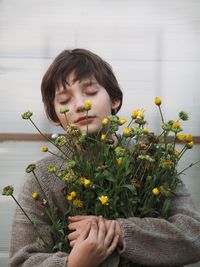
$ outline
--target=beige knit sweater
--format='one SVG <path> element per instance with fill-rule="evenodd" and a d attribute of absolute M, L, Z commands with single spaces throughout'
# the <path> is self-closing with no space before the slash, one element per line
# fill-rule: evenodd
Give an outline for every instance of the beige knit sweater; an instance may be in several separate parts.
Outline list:
<path fill-rule="evenodd" d="M 168 220 L 153 218 L 138 218 L 118 219 L 121 226 L 123 245 L 122 250 L 118 249 L 118 253 L 124 258 L 132 262 L 132 267 L 144 265 L 151 266 L 181 266 L 195 262 L 200 261 L 200 213 L 195 207 L 190 195 L 185 187 L 181 187 L 174 198 L 171 210 L 171 215 Z M 19 209 L 17 208 L 14 216 L 10 252 L 10 267 L 63 267 L 67 266 L 67 253 L 62 252 L 52 253 L 48 253 L 37 244 L 35 232 L 29 222 Z M 61 159 L 50 156 L 37 162 L 37 166 L 36 173 L 48 197 L 49 204 L 57 206 L 64 215 L 67 208 L 65 199 L 61 191 L 65 184 L 54 176 L 46 171 L 48 165 L 54 163 L 61 165 L 63 163 Z M 19 201 L 28 214 L 40 224 L 40 230 L 42 234 L 49 243 L 53 243 L 51 237 L 44 227 L 46 223 L 41 215 L 42 211 L 34 202 L 31 195 L 35 191 L 40 193 L 40 189 L 33 175 L 27 175 L 24 182 L 19 195 Z"/>

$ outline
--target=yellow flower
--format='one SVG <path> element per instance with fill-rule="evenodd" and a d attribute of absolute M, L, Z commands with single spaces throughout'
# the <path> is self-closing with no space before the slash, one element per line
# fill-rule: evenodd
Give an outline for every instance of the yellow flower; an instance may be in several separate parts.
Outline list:
<path fill-rule="evenodd" d="M 69 194 L 73 197 L 77 196 L 76 195 L 76 192 L 74 191 L 73 191 Z"/>
<path fill-rule="evenodd" d="M 161 104 L 161 99 L 159 97 L 155 97 L 155 100 L 154 101 L 156 105 L 160 106 Z"/>
<path fill-rule="evenodd" d="M 157 196 L 158 194 L 159 196 L 160 192 L 158 188 L 153 188 L 152 190 L 152 194 Z"/>
<path fill-rule="evenodd" d="M 130 137 L 132 135 L 132 131 L 131 128 L 127 127 L 123 129 L 123 133 L 125 137 Z"/>
<path fill-rule="evenodd" d="M 126 118 L 122 118 L 119 120 L 119 124 L 122 125 L 126 123 Z"/>
<path fill-rule="evenodd" d="M 64 175 L 62 179 L 65 181 L 69 181 L 73 179 L 74 175 L 74 174 L 73 170 L 69 170 L 69 172 Z"/>
<path fill-rule="evenodd" d="M 108 118 L 104 118 L 102 122 L 103 125 L 107 125 L 109 123 L 109 119 Z"/>
<path fill-rule="evenodd" d="M 43 199 L 43 205 L 46 205 L 47 204 L 47 200 L 45 199 Z"/>
<path fill-rule="evenodd" d="M 76 192 L 75 191 L 72 191 L 72 193 L 71 191 L 69 195 L 67 195 L 67 200 L 70 201 L 76 196 Z"/>
<path fill-rule="evenodd" d="M 186 146 L 187 146 L 188 149 L 191 149 L 192 148 L 194 144 L 192 140 L 191 142 L 188 142 Z"/>
<path fill-rule="evenodd" d="M 33 200 L 34 199 L 38 199 L 38 193 L 37 192 L 33 192 L 32 195 Z"/>
<path fill-rule="evenodd" d="M 174 156 L 177 157 L 179 156 L 180 152 L 175 149 L 173 151 Z"/>
<path fill-rule="evenodd" d="M 108 201 L 109 201 L 107 196 L 101 195 L 103 196 L 99 197 L 99 199 L 102 205 L 108 205 Z"/>
<path fill-rule="evenodd" d="M 87 100 L 86 102 L 85 100 L 84 107 L 85 105 L 85 110 L 90 110 L 92 105 L 91 102 L 92 101 Z"/>
<path fill-rule="evenodd" d="M 182 133 L 178 133 L 180 134 L 177 134 L 177 138 L 179 141 L 183 141 L 183 140 L 185 137 L 186 136 Z"/>
<path fill-rule="evenodd" d="M 67 200 L 70 201 L 74 198 L 69 194 L 68 196 L 67 194 Z"/>
<path fill-rule="evenodd" d="M 143 119 L 144 118 L 144 114 L 145 110 L 143 109 L 138 109 L 133 111 L 131 116 L 133 120 L 134 119 Z"/>
<path fill-rule="evenodd" d="M 73 203 L 74 206 L 79 208 L 83 207 L 83 202 L 79 199 L 78 198 L 74 200 Z"/>
<path fill-rule="evenodd" d="M 88 179 L 85 179 L 84 182 L 84 186 L 86 187 L 92 182 Z"/>
<path fill-rule="evenodd" d="M 170 129 L 174 132 L 176 132 L 176 133 L 181 131 L 181 129 L 182 131 L 181 126 L 179 121 L 173 121 L 172 125 L 172 129 Z"/>
<path fill-rule="evenodd" d="M 144 133 L 148 133 L 149 131 L 149 129 L 145 127 L 144 126 L 143 131 Z"/>
<path fill-rule="evenodd" d="M 136 119 L 137 117 L 137 113 L 138 115 L 137 110 L 134 110 L 132 113 L 131 117 L 133 118 L 131 119 Z"/>
<path fill-rule="evenodd" d="M 90 183 L 91 185 L 91 181 L 90 180 L 85 178 L 86 177 L 80 177 L 79 182 L 80 180 L 80 183 L 84 185 L 86 188 Z"/>
<path fill-rule="evenodd" d="M 48 147 L 44 146 L 43 146 L 39 149 L 43 152 L 47 152 L 48 151 Z"/>
<path fill-rule="evenodd" d="M 123 160 L 121 156 L 120 158 L 116 158 L 116 160 L 119 167 L 122 163 L 122 159 Z"/>
<path fill-rule="evenodd" d="M 185 138 L 187 142 L 191 142 L 193 139 L 192 135 L 191 134 L 187 134 Z"/>
<path fill-rule="evenodd" d="M 106 134 L 102 134 L 101 137 L 101 141 L 105 141 L 106 139 Z"/>

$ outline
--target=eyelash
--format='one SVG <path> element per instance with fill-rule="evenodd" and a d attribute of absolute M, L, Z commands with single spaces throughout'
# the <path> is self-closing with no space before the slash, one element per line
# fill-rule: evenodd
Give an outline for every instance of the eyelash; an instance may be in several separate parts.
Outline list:
<path fill-rule="evenodd" d="M 69 99 L 62 101 L 59 102 L 60 105 L 64 105 L 68 103 Z"/>
<path fill-rule="evenodd" d="M 68 103 L 70 99 L 65 99 L 67 100 L 60 101 L 59 105 L 60 103 L 60 105 L 64 105 Z M 87 95 L 92 95 L 90 96 L 95 95 L 99 92 L 97 91 L 93 92 L 86 92 Z"/>
<path fill-rule="evenodd" d="M 93 95 L 97 94 L 97 91 L 93 92 L 87 92 L 85 93 L 89 95 Z"/>

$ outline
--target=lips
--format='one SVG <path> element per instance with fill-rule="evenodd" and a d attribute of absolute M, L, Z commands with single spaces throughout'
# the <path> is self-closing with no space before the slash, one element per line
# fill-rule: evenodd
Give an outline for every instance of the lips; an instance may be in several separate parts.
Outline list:
<path fill-rule="evenodd" d="M 79 117 L 75 122 L 76 123 L 84 122 L 88 120 L 88 121 L 95 118 L 95 116 L 91 116 L 85 117 L 87 116 L 81 116 L 83 117 Z"/>

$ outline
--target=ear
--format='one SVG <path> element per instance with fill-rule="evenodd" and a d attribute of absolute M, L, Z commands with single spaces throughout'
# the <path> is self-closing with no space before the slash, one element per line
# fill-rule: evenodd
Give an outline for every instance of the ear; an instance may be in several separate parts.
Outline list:
<path fill-rule="evenodd" d="M 113 110 L 117 110 L 119 107 L 121 103 L 121 101 L 117 99 L 115 100 L 113 100 L 111 104 L 112 111 Z"/>

